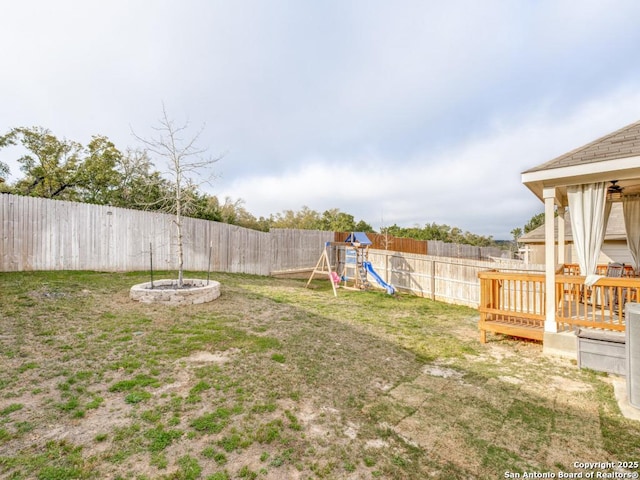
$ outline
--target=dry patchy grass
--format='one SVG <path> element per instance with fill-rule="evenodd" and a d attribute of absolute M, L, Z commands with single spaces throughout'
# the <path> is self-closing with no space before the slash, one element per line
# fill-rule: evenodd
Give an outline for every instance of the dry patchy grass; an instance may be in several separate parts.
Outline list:
<path fill-rule="evenodd" d="M 392 297 L 378 292 L 342 292 L 335 299 L 326 281 L 313 282 L 313 289 L 305 289 L 303 281 L 225 274 L 215 275 L 222 284 L 222 296 L 211 304 L 182 307 L 137 304 L 127 299 L 130 285 L 146 280 L 142 274 L 114 274 L 83 272 L 0 274 L 0 473 L 4 478 L 72 479 L 113 478 L 218 479 L 343 478 L 347 479 L 504 478 L 505 472 L 575 471 L 574 461 L 632 461 L 640 459 L 640 426 L 620 416 L 607 377 L 576 369 L 575 365 L 541 356 L 540 345 L 493 337 L 487 346 L 478 343 L 476 311 L 409 296 Z"/>

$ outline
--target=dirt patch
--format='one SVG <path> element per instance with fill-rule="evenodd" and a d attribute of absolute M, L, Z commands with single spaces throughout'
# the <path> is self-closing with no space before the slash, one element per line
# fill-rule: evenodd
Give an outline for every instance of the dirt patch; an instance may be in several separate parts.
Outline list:
<path fill-rule="evenodd" d="M 232 349 L 222 352 L 212 352 L 214 353 L 204 351 L 196 352 L 185 358 L 184 361 L 197 364 L 200 363 L 212 363 L 216 364 L 221 365 L 230 361 L 234 354 L 240 353 L 238 349 Z"/>
<path fill-rule="evenodd" d="M 524 380 L 522 379 L 510 376 L 499 376 L 498 379 L 503 382 L 515 385 L 519 385 L 524 383 Z"/>
<path fill-rule="evenodd" d="M 425 373 L 432 376 L 438 377 L 455 379 L 459 379 L 463 377 L 462 373 L 449 368 L 444 367 L 439 365 L 433 365 L 425 367 L 424 372 Z"/>
<path fill-rule="evenodd" d="M 585 382 L 572 379 L 564 377 L 556 376 L 552 376 L 549 380 L 549 387 L 552 388 L 569 392 L 588 392 L 593 391 L 593 386 Z"/>

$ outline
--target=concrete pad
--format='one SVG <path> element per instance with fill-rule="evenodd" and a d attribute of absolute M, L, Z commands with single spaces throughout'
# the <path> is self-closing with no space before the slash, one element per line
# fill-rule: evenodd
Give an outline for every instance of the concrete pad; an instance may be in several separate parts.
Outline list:
<path fill-rule="evenodd" d="M 640 409 L 636 408 L 629 403 L 627 393 L 626 377 L 610 377 L 614 388 L 614 392 L 618 405 L 623 416 L 626 418 L 640 421 Z"/>
<path fill-rule="evenodd" d="M 548 355 L 557 356 L 568 359 L 577 360 L 577 353 L 578 349 L 577 344 L 577 338 L 574 332 L 560 332 L 556 333 L 548 332 L 544 332 L 543 345 L 543 354 Z"/>

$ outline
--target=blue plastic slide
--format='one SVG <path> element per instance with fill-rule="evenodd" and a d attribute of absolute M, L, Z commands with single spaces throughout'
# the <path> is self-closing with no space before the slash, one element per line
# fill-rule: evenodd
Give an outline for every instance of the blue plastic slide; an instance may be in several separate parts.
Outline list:
<path fill-rule="evenodd" d="M 371 262 L 365 261 L 363 265 L 368 273 L 375 279 L 377 283 L 385 289 L 390 295 L 395 293 L 395 288 L 391 285 L 385 282 L 373 268 Z"/>

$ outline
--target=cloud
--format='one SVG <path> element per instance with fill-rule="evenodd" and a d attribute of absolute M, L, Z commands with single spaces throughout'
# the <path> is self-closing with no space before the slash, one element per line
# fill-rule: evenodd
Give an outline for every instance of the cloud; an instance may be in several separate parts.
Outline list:
<path fill-rule="evenodd" d="M 407 225 L 435 221 L 498 237 L 526 221 L 540 207 L 520 183 L 520 172 L 548 160 L 637 119 L 640 62 L 636 62 L 640 31 L 635 24 L 640 14 L 640 3 L 630 0 L 572 2 L 568 0 L 518 2 L 458 0 L 451 2 L 356 0 L 313 3 L 290 0 L 254 1 L 157 0 L 151 8 L 147 3 L 117 0 L 104 4 L 93 2 L 27 0 L 7 3 L 0 18 L 0 43 L 12 46 L 3 53 L 3 74 L 0 78 L 0 134 L 13 127 L 38 125 L 49 128 L 54 134 L 86 144 L 94 133 L 108 136 L 122 150 L 137 144 L 130 131 L 149 138 L 164 103 L 177 124 L 189 120 L 195 131 L 205 124 L 201 142 L 213 155 L 228 152 L 215 168 L 221 177 L 213 190 L 246 200 L 248 210 L 260 216 L 306 205 L 317 210 L 337 207 L 375 224 L 384 216 L 385 222 Z M 0 160 L 7 161 L 8 150 L 1 150 Z"/>
<path fill-rule="evenodd" d="M 304 205 L 319 211 L 338 208 L 370 223 L 377 229 L 383 221 L 403 226 L 422 225 L 433 222 L 456 226 L 476 233 L 504 239 L 510 237 L 510 230 L 527 222 L 531 216 L 542 211 L 543 205 L 521 184 L 521 173 L 636 120 L 640 96 L 640 88 L 630 89 L 624 88 L 589 102 L 561 117 L 556 116 L 554 110 L 543 107 L 515 124 L 495 119 L 486 135 L 441 151 L 422 150 L 402 159 L 386 157 L 373 151 L 358 152 L 351 156 L 337 159 L 317 155 L 300 159 L 299 167 L 268 175 L 246 175 L 220 185 L 220 194 L 245 199 L 248 210 L 259 217 L 289 209 L 298 209 Z"/>

